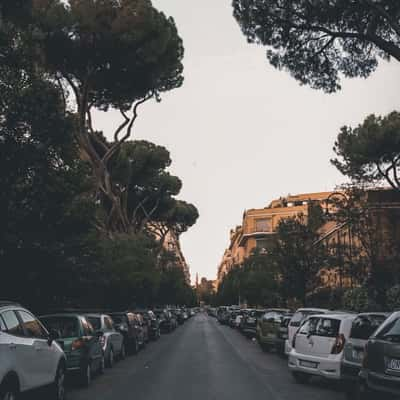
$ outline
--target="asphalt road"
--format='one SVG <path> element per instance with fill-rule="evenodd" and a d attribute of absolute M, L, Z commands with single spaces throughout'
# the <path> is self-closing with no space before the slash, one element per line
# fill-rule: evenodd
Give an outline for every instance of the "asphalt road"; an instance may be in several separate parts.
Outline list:
<path fill-rule="evenodd" d="M 88 389 L 72 388 L 68 395 L 68 400 L 120 400 L 124 399 L 145 400 L 282 400 L 344 400 L 345 396 L 335 386 L 323 381 L 316 380 L 307 385 L 296 384 L 287 370 L 286 360 L 275 354 L 264 354 L 256 343 L 245 338 L 238 332 L 226 326 L 220 326 L 216 320 L 204 314 L 199 314 L 169 335 L 163 335 L 158 342 L 150 344 L 136 356 L 132 356 L 116 364 L 112 370 L 107 370 L 104 376 L 96 378 Z"/>

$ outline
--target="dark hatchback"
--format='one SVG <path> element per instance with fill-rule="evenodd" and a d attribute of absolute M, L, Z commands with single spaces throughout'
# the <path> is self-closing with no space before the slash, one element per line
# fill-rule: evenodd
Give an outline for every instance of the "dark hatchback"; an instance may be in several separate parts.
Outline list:
<path fill-rule="evenodd" d="M 370 338 L 367 343 L 365 350 L 362 369 L 357 387 L 357 400 L 394 399 L 400 399 L 400 312 L 395 312 L 390 316 Z"/>
<path fill-rule="evenodd" d="M 256 331 L 258 320 L 260 318 L 266 313 L 266 310 L 262 309 L 258 309 L 256 310 L 251 310 L 243 316 L 241 328 L 242 333 L 247 337 L 251 338 L 256 337 L 257 332 Z"/>
<path fill-rule="evenodd" d="M 114 322 L 116 330 L 117 330 L 123 335 L 124 339 L 124 344 L 126 349 L 129 354 L 134 354 L 138 353 L 139 349 L 143 345 L 142 341 L 142 337 L 143 337 L 141 328 L 139 325 L 139 321 L 136 315 L 130 312 L 115 312 L 109 314 Z"/>
<path fill-rule="evenodd" d="M 145 321 L 148 326 L 148 331 L 149 339 L 154 340 L 155 340 L 159 339 L 161 335 L 160 330 L 160 322 L 159 320 L 153 311 L 149 310 L 139 310 L 135 312 L 141 315 Z"/>

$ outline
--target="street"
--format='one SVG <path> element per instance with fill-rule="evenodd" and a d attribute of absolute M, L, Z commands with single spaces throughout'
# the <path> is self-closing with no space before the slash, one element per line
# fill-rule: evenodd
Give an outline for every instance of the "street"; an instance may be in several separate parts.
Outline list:
<path fill-rule="evenodd" d="M 68 395 L 68 400 L 109 400 L 124 399 L 147 400 L 176 400 L 180 399 L 205 400 L 245 400 L 262 399 L 277 400 L 344 400 L 344 395 L 331 384 L 317 380 L 308 385 L 296 384 L 288 371 L 286 360 L 275 354 L 267 354 L 262 352 L 256 342 L 247 339 L 231 328 L 219 325 L 215 319 L 201 313 L 171 334 L 162 336 L 158 342 L 152 344 L 138 354 L 116 364 L 112 370 L 106 370 L 105 375 L 95 379 L 89 389 L 72 388 Z"/>

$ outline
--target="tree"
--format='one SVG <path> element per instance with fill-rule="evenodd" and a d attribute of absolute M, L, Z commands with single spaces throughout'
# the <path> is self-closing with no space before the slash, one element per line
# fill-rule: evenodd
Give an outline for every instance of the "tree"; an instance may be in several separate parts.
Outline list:
<path fill-rule="evenodd" d="M 385 181 L 394 189 L 400 191 L 400 113 L 393 112 L 385 117 L 381 117 L 373 115 L 368 116 L 364 122 L 355 128 L 345 126 L 341 130 L 335 143 L 334 150 L 338 157 L 331 161 L 341 173 L 347 176 L 356 184 L 376 184 Z"/>
<path fill-rule="evenodd" d="M 40 65 L 59 86 L 63 90 L 66 106 L 72 108 L 77 114 L 76 138 L 80 148 L 81 155 L 90 163 L 98 191 L 106 203 L 106 231 L 110 233 L 117 232 L 128 233 L 133 230 L 123 197 L 125 192 L 112 178 L 111 164 L 113 159 L 120 151 L 122 146 L 131 136 L 138 114 L 139 106 L 153 98 L 159 100 L 161 93 L 182 86 L 182 71 L 183 45 L 178 35 L 174 21 L 155 9 L 149 0 L 70 0 L 67 4 L 60 0 L 42 0 L 34 3 L 32 36 L 38 52 Z M 108 132 L 113 138 L 112 143 L 105 140 L 103 134 L 95 129 L 92 113 L 96 109 L 106 111 L 111 107 L 117 109 L 121 115 L 121 124 L 112 132 Z M 68 96 L 71 92 L 73 99 L 69 103 Z"/>
<path fill-rule="evenodd" d="M 234 15 L 249 42 L 261 44 L 268 47 L 267 58 L 274 67 L 288 70 L 295 79 L 314 88 L 322 89 L 328 92 L 334 92 L 340 89 L 340 78 L 341 74 L 347 77 L 367 77 L 377 68 L 379 58 L 387 60 L 393 58 L 400 61 L 400 3 L 396 0 L 323 0 L 319 1 L 309 0 L 233 0 Z"/>
<path fill-rule="evenodd" d="M 318 273 L 324 266 L 326 259 L 326 255 L 324 249 L 319 246 L 314 246 L 318 238 L 317 233 L 308 226 L 303 219 L 304 217 L 295 217 L 281 220 L 277 228 L 277 240 L 273 255 L 277 264 L 278 272 L 280 277 L 282 297 L 287 300 L 301 301 L 304 306 L 307 302 L 307 294 L 317 288 L 319 284 L 319 277 Z"/>

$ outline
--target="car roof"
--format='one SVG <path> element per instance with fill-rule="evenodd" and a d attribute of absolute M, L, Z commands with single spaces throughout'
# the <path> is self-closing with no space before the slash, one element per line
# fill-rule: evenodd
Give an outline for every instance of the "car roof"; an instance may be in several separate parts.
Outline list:
<path fill-rule="evenodd" d="M 318 314 L 310 315 L 309 318 L 314 318 L 318 317 L 323 318 L 337 319 L 342 321 L 347 319 L 352 318 L 354 319 L 357 315 L 356 314 L 334 313 L 324 313 L 322 314 Z"/>
<path fill-rule="evenodd" d="M 98 313 L 86 313 L 88 314 L 84 314 L 84 316 L 89 317 L 99 317 L 99 318 L 103 317 L 108 316 L 108 314 Z"/>
<path fill-rule="evenodd" d="M 84 317 L 84 314 L 72 313 L 56 313 L 54 314 L 50 314 L 42 315 L 38 318 L 58 317 L 76 317 L 74 318 Z"/>
<path fill-rule="evenodd" d="M 296 313 L 299 312 L 305 312 L 303 311 L 312 312 L 316 312 L 320 311 L 322 313 L 329 312 L 329 310 L 327 309 L 318 308 L 314 308 L 310 307 L 312 308 L 300 308 L 295 311 Z"/>
<path fill-rule="evenodd" d="M 357 316 L 380 316 L 387 317 L 392 314 L 391 313 L 385 312 L 365 312 L 361 313 L 358 313 Z"/>

